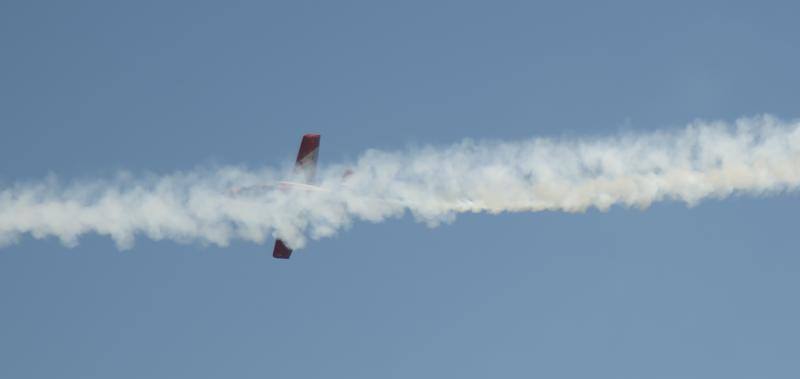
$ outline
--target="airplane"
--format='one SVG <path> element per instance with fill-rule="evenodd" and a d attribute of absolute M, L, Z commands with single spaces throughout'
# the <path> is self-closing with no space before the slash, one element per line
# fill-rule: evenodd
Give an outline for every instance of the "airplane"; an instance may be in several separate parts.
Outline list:
<path fill-rule="evenodd" d="M 320 141 L 320 134 L 303 134 L 294 169 L 296 175 L 302 178 L 303 182 L 289 181 L 280 181 L 276 183 L 256 185 L 252 186 L 231 188 L 229 193 L 234 196 L 252 191 L 275 189 L 290 191 L 292 190 L 329 192 L 330 189 L 321 187 L 313 184 L 316 172 Z M 273 250 L 273 257 L 277 259 L 289 259 L 293 251 L 284 241 L 278 238 L 275 242 Z M 348 169 L 343 172 L 343 178 L 347 178 L 353 174 L 352 170 Z"/>
<path fill-rule="evenodd" d="M 279 188 L 297 188 L 307 190 L 321 190 L 320 187 L 311 185 L 315 175 L 320 142 L 320 134 L 305 134 L 302 138 L 295 165 L 295 171 L 300 172 L 304 174 L 304 183 L 290 182 L 284 181 L 278 183 Z M 293 250 L 288 247 L 281 239 L 276 239 L 273 251 L 273 257 L 277 259 L 289 259 Z"/>

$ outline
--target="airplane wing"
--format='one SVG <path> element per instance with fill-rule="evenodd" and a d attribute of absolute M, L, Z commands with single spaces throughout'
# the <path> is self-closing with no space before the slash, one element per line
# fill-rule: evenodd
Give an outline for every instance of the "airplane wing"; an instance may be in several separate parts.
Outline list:
<path fill-rule="evenodd" d="M 289 258 L 293 250 L 286 246 L 282 240 L 277 239 L 274 246 L 273 253 L 273 258 L 284 259 L 289 259 Z"/>
<path fill-rule="evenodd" d="M 296 160 L 295 169 L 296 172 L 303 174 L 306 184 L 311 183 L 314 179 L 315 174 L 320 141 L 320 134 L 305 134 L 302 139 Z M 273 258 L 288 259 L 293 251 L 281 240 L 277 239 L 274 246 L 273 253 Z"/>
<path fill-rule="evenodd" d="M 320 134 L 305 134 L 302 139 L 296 160 L 295 168 L 296 172 L 300 172 L 304 174 L 305 183 L 310 184 L 314 179 L 316 169 L 320 140 Z"/>

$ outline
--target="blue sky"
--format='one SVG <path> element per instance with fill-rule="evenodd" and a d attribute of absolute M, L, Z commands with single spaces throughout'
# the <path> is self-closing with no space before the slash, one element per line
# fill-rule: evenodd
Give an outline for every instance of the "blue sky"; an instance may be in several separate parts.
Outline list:
<path fill-rule="evenodd" d="M 47 378 L 235 377 L 240 378 L 387 377 L 710 378 L 796 378 L 799 374 L 800 307 L 794 299 L 800 282 L 796 227 L 797 195 L 785 194 L 764 198 L 739 197 L 709 201 L 692 208 L 668 201 L 644 211 L 617 207 L 608 212 L 463 215 L 452 224 L 430 230 L 409 216 L 379 224 L 359 223 L 334 238 L 315 241 L 288 261 L 273 261 L 270 246 L 239 242 L 225 248 L 140 239 L 132 250 L 119 252 L 108 237 L 88 236 L 70 250 L 54 239 L 27 239 L 0 251 L 0 377 Z M 797 117 L 800 56 L 795 6 L 777 3 L 746 6 L 724 2 L 649 4 L 616 2 L 612 4 L 505 2 L 273 2 L 185 3 L 38 2 L 7 1 L 0 4 L 0 185 L 39 180 L 52 172 L 65 180 L 113 176 L 119 170 L 164 174 L 212 164 L 283 165 L 291 160 L 302 132 L 322 133 L 321 163 L 352 160 L 369 147 L 392 150 L 425 144 L 444 145 L 464 138 L 510 140 L 539 136 L 587 136 L 677 128 L 695 119 L 726 119 L 769 113 L 788 119 Z"/>

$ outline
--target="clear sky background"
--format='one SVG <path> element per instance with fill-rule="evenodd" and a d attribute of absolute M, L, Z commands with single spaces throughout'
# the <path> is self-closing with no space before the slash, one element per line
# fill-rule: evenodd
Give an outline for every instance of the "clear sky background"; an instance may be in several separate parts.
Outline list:
<path fill-rule="evenodd" d="M 359 223 L 334 238 L 314 241 L 287 261 L 272 260 L 269 244 L 236 243 L 226 248 L 139 239 L 132 250 L 119 252 L 110 239 L 91 235 L 69 250 L 54 239 L 27 239 L 0 251 L 0 378 L 440 378 L 796 378 L 800 376 L 800 255 L 798 251 L 798 195 L 785 194 L 767 198 L 738 197 L 688 208 L 682 203 L 660 203 L 645 211 L 615 207 L 610 212 L 462 215 L 452 224 L 429 230 L 409 216 L 379 224 Z M 170 173 L 209 164 L 284 165 L 294 157 L 301 133 L 322 133 L 321 163 L 347 161 L 369 148 L 394 150 L 424 144 L 444 145 L 464 138 L 513 140 L 538 136 L 582 136 L 678 128 L 697 118 L 726 120 L 766 113 L 789 119 L 800 116 L 800 27 L 797 8 L 777 3 L 706 3 L 450 2 L 300 1 L 206 2 L 5 1 L 0 3 L 0 185 L 40 179 L 53 172 L 65 180 L 108 177 L 119 171 Z"/>

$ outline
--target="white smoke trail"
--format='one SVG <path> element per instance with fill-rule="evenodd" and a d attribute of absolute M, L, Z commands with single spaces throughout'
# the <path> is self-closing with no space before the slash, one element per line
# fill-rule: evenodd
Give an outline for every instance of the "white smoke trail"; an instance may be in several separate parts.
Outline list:
<path fill-rule="evenodd" d="M 409 211 L 419 220 L 434 226 L 462 212 L 506 212 L 556 210 L 576 213 L 594 207 L 604 211 L 615 204 L 644 208 L 658 200 L 673 199 L 692 204 L 709 197 L 722 198 L 736 193 L 756 195 L 797 189 L 800 184 L 800 123 L 764 116 L 737 120 L 732 124 L 720 122 L 696 122 L 678 131 L 578 140 L 533 139 L 519 142 L 475 142 L 467 140 L 448 147 L 428 147 L 412 151 L 397 152 L 367 151 L 351 166 L 353 176 L 341 177 L 348 165 L 324 165 L 319 172 L 319 185 L 327 191 L 264 189 L 232 195 L 229 188 L 253 186 L 285 179 L 275 170 L 252 171 L 233 167 L 140 178 L 124 174 L 112 180 L 60 184 L 52 178 L 38 183 L 17 184 L 0 191 L 0 245 L 12 243 L 27 232 L 36 238 L 55 236 L 68 246 L 75 245 L 80 235 L 93 232 L 111 236 L 121 249 L 131 246 L 137 234 L 151 238 L 225 245 L 236 238 L 260 243 L 271 237 L 280 237 L 295 249 L 303 246 L 307 239 L 329 236 L 359 220 L 377 222 Z"/>

